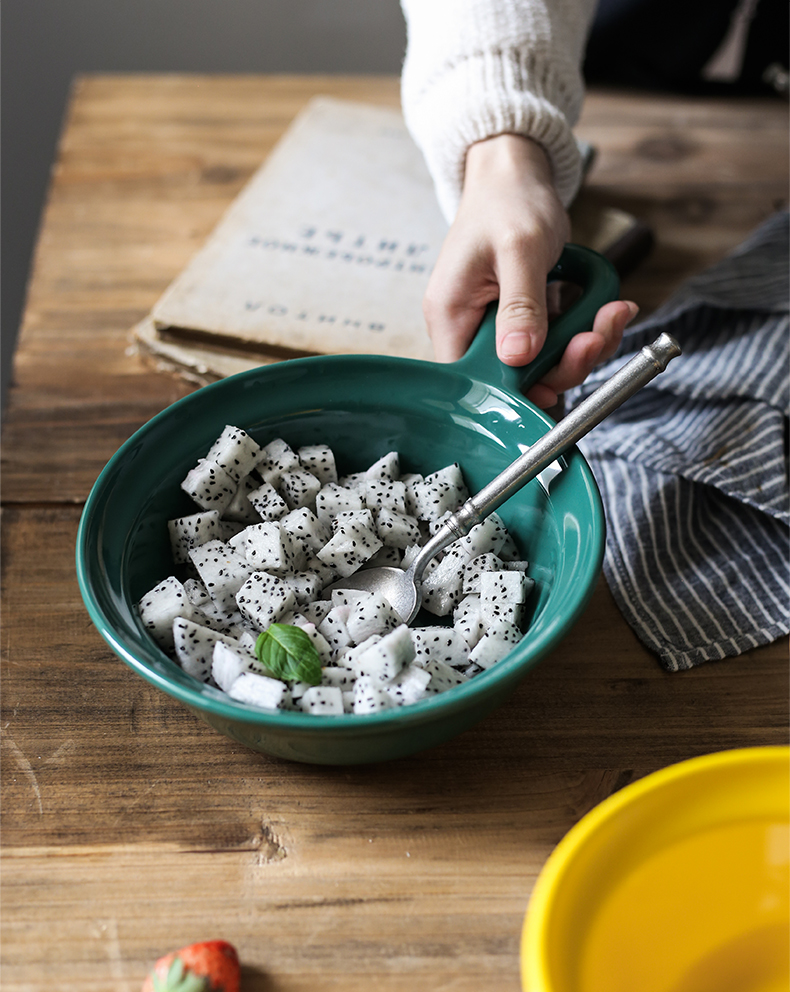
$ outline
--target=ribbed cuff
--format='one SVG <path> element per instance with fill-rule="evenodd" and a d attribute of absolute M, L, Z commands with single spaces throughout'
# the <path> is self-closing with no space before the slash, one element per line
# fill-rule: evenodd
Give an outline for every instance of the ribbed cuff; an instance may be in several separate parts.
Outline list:
<path fill-rule="evenodd" d="M 578 116 L 583 89 L 578 69 L 542 63 L 531 54 L 514 49 L 477 53 L 461 60 L 434 79 L 419 93 L 413 91 L 407 65 L 404 72 L 402 94 L 407 126 L 421 149 L 434 182 L 440 207 L 449 222 L 458 210 L 463 182 L 466 152 L 472 143 L 503 133 L 521 134 L 534 140 L 545 149 L 552 165 L 556 190 L 566 208 L 576 195 L 581 180 L 582 159 L 571 129 Z"/>

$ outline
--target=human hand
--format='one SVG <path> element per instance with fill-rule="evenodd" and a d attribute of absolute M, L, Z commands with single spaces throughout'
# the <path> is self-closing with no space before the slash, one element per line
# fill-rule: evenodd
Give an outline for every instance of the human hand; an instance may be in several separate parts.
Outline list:
<path fill-rule="evenodd" d="M 471 145 L 467 154 L 464 186 L 459 209 L 439 255 L 425 295 L 423 310 L 438 361 L 455 361 L 465 353 L 491 300 L 499 300 L 496 324 L 496 347 L 499 358 L 508 365 L 521 366 L 533 360 L 543 347 L 548 327 L 546 276 L 558 260 L 570 233 L 570 221 L 554 189 L 550 164 L 544 150 L 530 139 L 506 133 Z M 639 312 L 635 303 L 616 300 L 599 309 L 591 331 L 574 336 L 558 365 L 528 391 L 528 398 L 543 409 L 555 405 L 559 393 L 581 383 L 595 366 L 615 353 L 627 324 Z"/>

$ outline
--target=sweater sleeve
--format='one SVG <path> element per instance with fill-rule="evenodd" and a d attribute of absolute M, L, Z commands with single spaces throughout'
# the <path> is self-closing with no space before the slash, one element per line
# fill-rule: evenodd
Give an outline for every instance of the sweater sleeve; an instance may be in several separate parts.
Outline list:
<path fill-rule="evenodd" d="M 436 188 L 439 205 L 449 222 L 454 217 L 461 196 L 466 152 L 472 143 L 504 132 L 528 136 L 542 145 L 551 160 L 557 191 L 566 208 L 575 195 L 581 180 L 581 157 L 572 132 L 580 112 L 583 96 L 582 62 L 587 35 L 597 0 L 401 0 L 409 35 L 401 82 L 402 105 L 407 126 L 424 156 Z"/>

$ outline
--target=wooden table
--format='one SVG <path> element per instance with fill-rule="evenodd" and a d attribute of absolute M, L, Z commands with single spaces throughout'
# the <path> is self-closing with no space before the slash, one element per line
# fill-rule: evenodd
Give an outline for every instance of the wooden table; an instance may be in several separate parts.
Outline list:
<path fill-rule="evenodd" d="M 133 431 L 191 387 L 145 365 L 129 347 L 128 332 L 178 273 L 308 98 L 319 93 L 397 105 L 397 81 L 390 78 L 299 77 L 99 76 L 76 82 L 40 238 L 4 429 L 3 482 L 3 985 L 10 990 L 137 990 L 150 961 L 169 949 L 211 935 L 234 941 L 244 962 L 244 992 L 517 991 L 520 929 L 534 879 L 555 844 L 587 810 L 624 784 L 669 763 L 719 749 L 786 742 L 788 729 L 787 647 L 783 642 L 684 674 L 666 675 L 622 620 L 603 581 L 578 626 L 494 716 L 444 746 L 382 767 L 330 768 L 290 764 L 240 749 L 142 681 L 111 654 L 89 621 L 78 592 L 72 557 L 81 505 L 103 464 Z M 778 102 L 677 99 L 596 93 L 589 96 L 579 133 L 600 149 L 587 194 L 636 213 L 656 230 L 657 248 L 623 288 L 647 310 L 661 302 L 682 279 L 720 257 L 780 205 L 787 189 L 787 108 Z"/>

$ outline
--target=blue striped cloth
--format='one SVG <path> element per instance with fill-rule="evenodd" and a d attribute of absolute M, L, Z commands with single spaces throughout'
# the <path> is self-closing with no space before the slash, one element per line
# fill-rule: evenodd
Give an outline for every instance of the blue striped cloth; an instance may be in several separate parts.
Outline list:
<path fill-rule="evenodd" d="M 617 356 L 565 398 L 570 407 L 664 330 L 676 337 L 684 352 L 665 371 L 586 437 L 580 446 L 590 463 L 603 497 L 608 522 L 604 574 L 620 609 L 641 640 L 669 671 L 683 670 L 709 660 L 735 656 L 784 635 L 790 630 L 790 515 L 787 442 L 790 407 L 790 363 L 788 213 L 775 214 L 727 259 L 689 282 L 663 307 L 628 331 Z"/>

